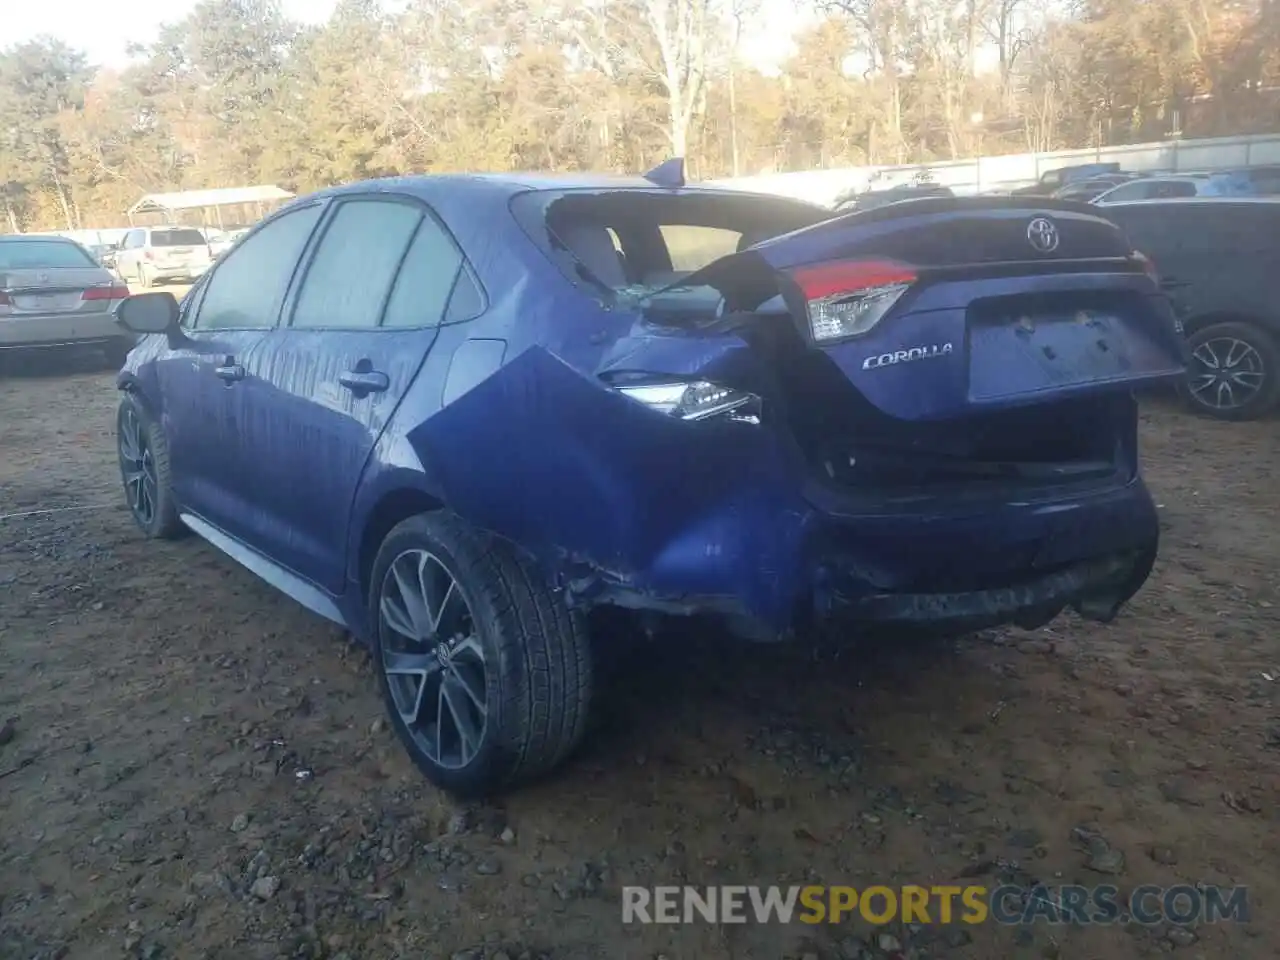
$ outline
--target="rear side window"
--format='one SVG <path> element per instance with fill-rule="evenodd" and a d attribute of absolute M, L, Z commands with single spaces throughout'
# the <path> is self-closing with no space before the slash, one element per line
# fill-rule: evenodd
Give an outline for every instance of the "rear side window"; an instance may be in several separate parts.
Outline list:
<path fill-rule="evenodd" d="M 87 252 L 75 244 L 62 241 L 25 239 L 0 241 L 0 270 L 82 268 L 99 266 Z"/>
<path fill-rule="evenodd" d="M 209 278 L 195 324 L 197 329 L 226 329 L 269 328 L 275 326 L 294 270 L 321 213 L 322 205 L 312 204 L 284 213 L 245 239 L 228 253 Z"/>
<path fill-rule="evenodd" d="M 461 252 L 439 224 L 430 216 L 421 223 L 405 258 L 387 305 L 384 325 L 388 327 L 414 327 L 440 324 L 445 319 L 450 299 L 462 277 L 470 278 L 463 269 L 463 257 Z M 459 319 L 468 319 L 473 313 Z"/>
<path fill-rule="evenodd" d="M 1156 184 L 1151 195 L 1154 198 L 1178 198 L 1195 196 L 1197 192 L 1195 184 L 1184 181 L 1164 181 Z"/>
<path fill-rule="evenodd" d="M 164 230 L 152 230 L 151 235 L 151 245 L 156 247 L 173 246 L 201 246 L 207 244 L 204 237 L 197 229 L 168 229 Z"/>
<path fill-rule="evenodd" d="M 1149 196 L 1147 183 L 1136 182 L 1117 187 L 1106 193 L 1105 198 L 1106 202 L 1114 202 L 1145 199 Z"/>
<path fill-rule="evenodd" d="M 378 325 L 401 263 L 423 217 L 421 208 L 407 203 L 379 200 L 352 200 L 341 203 L 329 225 L 309 266 L 295 306 L 291 326 L 298 328 L 372 328 Z"/>
<path fill-rule="evenodd" d="M 445 313 L 445 322 L 452 323 L 471 319 L 479 315 L 484 310 L 484 298 L 478 283 L 464 267 L 459 273 Z"/>

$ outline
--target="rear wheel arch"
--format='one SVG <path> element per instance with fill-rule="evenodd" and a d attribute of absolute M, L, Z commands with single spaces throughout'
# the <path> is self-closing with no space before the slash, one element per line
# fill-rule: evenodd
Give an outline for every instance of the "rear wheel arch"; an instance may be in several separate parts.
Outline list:
<path fill-rule="evenodd" d="M 442 510 L 445 505 L 440 498 L 418 487 L 403 486 L 394 488 L 382 494 L 363 519 L 356 559 L 356 569 L 361 599 L 368 596 L 373 565 L 382 543 L 390 532 L 399 524 L 412 516 Z"/>
<path fill-rule="evenodd" d="M 123 371 L 119 374 L 118 389 L 122 396 L 127 395 L 150 416 L 159 420 L 159 411 L 146 392 L 138 378 L 131 372 Z"/>
<path fill-rule="evenodd" d="M 1209 326 L 1227 323 L 1241 324 L 1259 329 L 1273 338 L 1280 338 L 1280 319 L 1268 319 L 1262 316 L 1247 312 L 1233 311 L 1215 311 L 1201 314 L 1183 320 L 1184 335 L 1189 338 Z"/>

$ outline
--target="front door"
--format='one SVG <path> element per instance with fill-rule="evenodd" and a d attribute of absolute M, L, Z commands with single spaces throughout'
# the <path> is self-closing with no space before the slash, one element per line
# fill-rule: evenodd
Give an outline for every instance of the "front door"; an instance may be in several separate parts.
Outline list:
<path fill-rule="evenodd" d="M 251 374 L 264 337 L 277 324 L 292 275 L 324 208 L 319 203 L 293 209 L 265 223 L 230 254 L 184 304 L 184 337 L 158 359 L 156 365 L 164 407 L 163 415 L 176 497 L 183 508 L 235 538 L 245 539 L 255 510 L 253 485 L 244 481 L 252 465 L 245 462 L 243 437 L 262 387 Z"/>
<path fill-rule="evenodd" d="M 381 434 L 416 377 L 435 339 L 457 277 L 462 273 L 462 254 L 436 218 L 417 200 L 383 195 L 351 197 L 336 203 L 326 220 L 300 283 L 290 297 L 281 326 L 267 335 L 252 359 L 251 375 L 260 393 L 247 415 L 245 440 L 260 493 L 249 542 L 293 572 L 334 595 L 344 589 L 348 517 L 362 472 Z"/>

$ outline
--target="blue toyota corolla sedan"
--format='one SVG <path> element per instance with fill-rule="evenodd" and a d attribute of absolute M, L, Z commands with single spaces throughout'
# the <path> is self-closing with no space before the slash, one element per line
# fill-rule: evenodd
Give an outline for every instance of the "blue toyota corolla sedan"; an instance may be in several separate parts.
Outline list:
<path fill-rule="evenodd" d="M 119 375 L 118 454 L 130 511 L 149 538 L 192 530 L 296 600 L 370 644 L 393 727 L 418 766 L 435 783 L 462 796 L 494 793 L 557 765 L 580 741 L 593 685 L 585 615 L 602 604 L 667 615 L 713 614 L 746 640 L 780 639 L 824 628 L 898 627 L 956 632 L 1006 623 L 1035 628 L 1068 609 L 1107 622 L 1147 579 L 1157 550 L 1158 519 L 1138 466 L 1136 387 L 1182 375 L 1182 339 L 1149 264 L 1116 227 L 1084 206 L 1042 198 L 931 198 L 843 216 L 790 199 L 685 185 L 677 162 L 642 178 L 449 175 L 360 182 L 302 198 L 262 221 L 179 302 L 163 291 L 129 298 L 118 309 L 119 322 L 142 338 Z"/>

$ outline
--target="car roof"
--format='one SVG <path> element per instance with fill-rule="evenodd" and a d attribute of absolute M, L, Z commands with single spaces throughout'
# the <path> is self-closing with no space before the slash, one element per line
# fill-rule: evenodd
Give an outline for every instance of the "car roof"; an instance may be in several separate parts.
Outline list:
<path fill-rule="evenodd" d="M 691 184 L 681 188 L 664 187 L 638 176 L 629 176 L 585 173 L 563 174 L 512 173 L 471 173 L 416 175 L 359 181 L 321 190 L 307 196 L 311 198 L 375 191 L 390 191 L 410 193 L 427 200 L 447 194 L 453 195 L 462 192 L 478 197 L 507 198 L 530 191 L 594 190 L 659 190 L 665 192 L 713 192 L 754 195 L 715 183 Z"/>
<path fill-rule="evenodd" d="M 1175 182 L 1197 182 L 1204 178 L 1191 174 L 1154 174 L 1135 178 L 1126 183 L 1137 183 L 1150 181 Z"/>
<path fill-rule="evenodd" d="M 79 242 L 73 239 L 56 234 L 0 234 L 0 242 L 5 242 L 56 241 L 81 246 Z"/>

